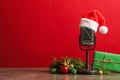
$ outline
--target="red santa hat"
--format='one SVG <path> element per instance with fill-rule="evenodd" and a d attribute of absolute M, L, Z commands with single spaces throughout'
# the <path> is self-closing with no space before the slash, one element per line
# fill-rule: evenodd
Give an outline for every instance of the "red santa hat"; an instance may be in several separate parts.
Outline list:
<path fill-rule="evenodd" d="M 90 11 L 84 15 L 81 19 L 80 23 L 80 27 L 86 27 L 90 29 L 95 31 L 96 33 L 98 28 L 99 26 L 99 32 L 103 34 L 105 34 L 109 31 L 108 30 L 107 26 L 105 26 L 105 19 L 104 18 L 100 12 L 96 10 L 91 10 L 93 11 Z"/>

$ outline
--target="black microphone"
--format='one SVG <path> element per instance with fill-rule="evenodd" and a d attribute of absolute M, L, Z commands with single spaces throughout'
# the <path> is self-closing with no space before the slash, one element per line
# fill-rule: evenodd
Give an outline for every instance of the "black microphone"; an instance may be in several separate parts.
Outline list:
<path fill-rule="evenodd" d="M 86 46 L 91 46 L 95 44 L 95 31 L 93 31 L 93 30 L 86 27 L 81 27 L 80 30 L 80 41 L 81 45 Z"/>
<path fill-rule="evenodd" d="M 96 42 L 95 31 L 89 28 L 85 27 L 80 27 L 80 32 L 79 41 L 79 45 L 81 49 L 86 51 L 86 63 L 85 68 L 86 70 L 82 72 L 78 72 L 81 74 L 88 74 L 92 75 L 97 73 L 98 72 L 94 70 L 90 70 L 89 67 L 89 51 L 94 49 L 96 45 Z"/>

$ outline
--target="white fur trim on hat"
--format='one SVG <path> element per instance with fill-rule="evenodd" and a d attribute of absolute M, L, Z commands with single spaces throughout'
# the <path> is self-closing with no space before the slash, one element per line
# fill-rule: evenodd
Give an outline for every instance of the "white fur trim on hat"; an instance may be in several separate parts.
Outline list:
<path fill-rule="evenodd" d="M 81 18 L 80 25 L 80 27 L 86 27 L 95 31 L 96 33 L 97 31 L 98 25 L 99 25 L 96 21 L 89 19 L 85 18 Z"/>

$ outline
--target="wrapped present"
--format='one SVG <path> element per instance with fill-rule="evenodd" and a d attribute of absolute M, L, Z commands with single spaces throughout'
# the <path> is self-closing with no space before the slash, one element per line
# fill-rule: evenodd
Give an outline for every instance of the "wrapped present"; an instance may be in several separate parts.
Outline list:
<path fill-rule="evenodd" d="M 92 68 L 95 69 L 103 69 L 116 72 L 120 72 L 120 55 L 111 53 L 103 52 L 95 51 L 94 56 L 94 58 Z"/>

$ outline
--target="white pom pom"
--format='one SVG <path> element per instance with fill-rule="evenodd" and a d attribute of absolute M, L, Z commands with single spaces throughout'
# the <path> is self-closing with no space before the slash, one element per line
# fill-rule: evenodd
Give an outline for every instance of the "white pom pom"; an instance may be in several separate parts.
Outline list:
<path fill-rule="evenodd" d="M 105 26 L 100 26 L 99 31 L 101 34 L 106 34 L 108 32 L 108 28 Z"/>

